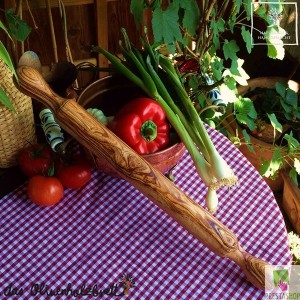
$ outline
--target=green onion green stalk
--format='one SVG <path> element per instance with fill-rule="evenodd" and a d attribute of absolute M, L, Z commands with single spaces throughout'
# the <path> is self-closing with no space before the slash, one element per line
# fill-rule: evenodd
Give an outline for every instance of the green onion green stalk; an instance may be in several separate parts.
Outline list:
<path fill-rule="evenodd" d="M 125 42 L 125 49 L 120 42 L 120 45 L 124 61 L 102 48 L 96 46 L 92 48 L 92 52 L 99 52 L 105 56 L 112 64 L 116 71 L 126 77 L 145 92 L 149 97 L 157 101 L 165 111 L 169 121 L 181 140 L 185 145 L 192 159 L 198 174 L 208 188 L 206 199 L 206 205 L 209 211 L 213 213 L 217 211 L 218 205 L 218 201 L 217 190 L 223 186 L 231 187 L 237 183 L 237 177 L 216 149 L 202 121 L 180 79 L 172 61 L 151 46 L 147 38 L 142 38 L 143 47 L 143 51 L 138 50 L 131 45 L 125 29 L 122 30 Z"/>

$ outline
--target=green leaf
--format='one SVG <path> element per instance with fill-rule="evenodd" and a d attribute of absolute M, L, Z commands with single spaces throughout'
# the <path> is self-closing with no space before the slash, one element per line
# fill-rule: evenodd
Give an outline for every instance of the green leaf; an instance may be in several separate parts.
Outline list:
<path fill-rule="evenodd" d="M 222 96 L 222 98 L 225 102 L 226 103 L 233 103 L 238 100 L 237 95 L 236 86 L 236 82 L 233 77 L 228 77 L 227 75 L 224 79 L 224 83 L 219 86 L 219 90 Z"/>
<path fill-rule="evenodd" d="M 266 41 L 267 42 L 268 54 L 267 52 L 268 57 L 275 59 L 280 59 L 282 60 L 284 58 L 285 54 L 284 44 L 282 40 L 285 35 L 286 35 L 286 31 L 280 27 L 276 26 L 271 26 L 273 27 L 268 27 L 265 33 Z"/>
<path fill-rule="evenodd" d="M 7 30 L 6 26 L 5 26 L 1 20 L 0 21 L 0 27 L 10 39 L 12 39 L 8 31 Z"/>
<path fill-rule="evenodd" d="M 241 85 L 247 86 L 246 85 L 248 84 L 247 81 L 249 78 L 249 76 L 242 67 L 244 60 L 237 58 L 237 59 L 232 61 L 231 66 L 229 70 L 230 73 L 224 72 L 223 76 L 224 75 L 226 74 L 233 76 L 236 81 Z"/>
<path fill-rule="evenodd" d="M 230 77 L 228 77 L 228 76 L 224 78 L 224 82 L 229 89 L 232 90 L 237 93 L 236 88 L 236 82 L 234 78 Z"/>
<path fill-rule="evenodd" d="M 130 7 L 130 11 L 131 13 L 134 17 L 136 23 L 140 25 L 143 23 L 143 19 L 144 5 L 144 1 L 136 0 L 131 0 Z"/>
<path fill-rule="evenodd" d="M 240 49 L 235 40 L 228 41 L 226 38 L 225 41 L 223 45 L 223 50 L 225 59 L 231 59 L 233 61 L 237 60 L 238 58 L 236 54 Z"/>
<path fill-rule="evenodd" d="M 213 40 L 215 48 L 218 49 L 220 45 L 220 33 L 221 33 L 225 31 L 225 21 L 222 19 L 220 19 L 216 22 L 212 22 L 210 23 L 210 27 L 213 33 Z"/>
<path fill-rule="evenodd" d="M 286 98 L 285 98 L 287 103 L 289 103 L 292 107 L 297 108 L 298 104 L 298 96 L 296 92 L 290 89 L 287 89 L 286 94 Z"/>
<path fill-rule="evenodd" d="M 251 17 L 252 13 L 252 4 L 253 6 L 252 0 L 245 0 L 241 2 L 243 2 L 243 6 L 245 13 L 246 11 L 247 20 L 249 21 Z"/>
<path fill-rule="evenodd" d="M 284 159 L 279 148 L 276 148 L 273 155 L 272 159 L 269 161 L 267 161 L 263 160 L 263 162 L 259 172 L 260 172 L 261 175 L 266 177 L 269 178 L 274 178 L 278 175 L 278 171 L 283 165 Z"/>
<path fill-rule="evenodd" d="M 18 16 L 14 15 L 14 9 L 12 8 L 6 12 L 6 16 L 9 26 L 10 31 L 13 37 L 14 37 L 19 41 L 23 41 L 27 38 L 31 31 L 31 29 L 24 20 L 21 20 Z"/>
<path fill-rule="evenodd" d="M 224 20 L 220 18 L 221 19 L 216 20 L 218 21 L 214 23 L 217 25 L 217 29 L 219 33 L 221 33 L 225 31 L 225 22 Z"/>
<path fill-rule="evenodd" d="M 268 49 L 267 54 L 268 57 L 274 59 L 278 59 L 282 60 L 284 58 L 285 54 L 285 50 L 283 46 L 284 45 L 276 45 L 268 44 L 267 49 Z"/>
<path fill-rule="evenodd" d="M 182 42 L 182 37 L 178 21 L 179 19 L 178 13 L 179 7 L 174 1 L 168 6 L 166 10 L 162 10 L 161 7 L 156 8 L 153 13 L 152 23 L 154 38 L 156 42 L 162 42 L 166 44 L 170 44 L 175 43 L 175 41 Z"/>
<path fill-rule="evenodd" d="M 221 58 L 214 56 L 211 61 L 211 64 L 213 75 L 217 81 L 221 80 L 223 76 L 223 72 L 224 68 L 223 61 Z"/>
<path fill-rule="evenodd" d="M 196 1 L 194 0 L 182 0 L 180 1 L 180 5 L 184 10 L 184 15 L 182 23 L 183 24 L 183 28 L 188 30 L 192 37 L 196 34 L 196 30 L 199 22 L 200 16 L 199 7 Z"/>
<path fill-rule="evenodd" d="M 242 133 L 246 143 L 249 150 L 254 153 L 255 152 L 253 147 L 251 143 L 251 138 L 247 131 L 244 129 L 243 128 Z"/>
<path fill-rule="evenodd" d="M 292 132 L 288 134 L 285 134 L 283 138 L 284 139 L 287 141 L 288 145 L 288 151 L 291 152 L 295 152 L 295 151 L 297 152 L 300 145 L 299 141 L 295 138 L 294 139 L 293 134 Z"/>
<path fill-rule="evenodd" d="M 282 126 L 277 119 L 274 113 L 268 114 L 267 112 L 267 115 L 274 129 L 280 132 L 282 132 Z"/>
<path fill-rule="evenodd" d="M 267 11 L 264 5 L 260 5 L 259 7 L 255 12 L 258 16 L 264 19 L 266 16 Z"/>
<path fill-rule="evenodd" d="M 197 97 L 198 102 L 201 107 L 202 108 L 206 106 L 207 105 L 207 101 L 206 98 L 203 93 L 199 93 Z"/>
<path fill-rule="evenodd" d="M 16 78 L 17 78 L 17 76 L 13 63 L 9 54 L 2 42 L 0 40 L 0 57 L 13 73 Z"/>
<path fill-rule="evenodd" d="M 236 0 L 235 2 L 234 0 L 234 5 L 232 13 L 230 17 L 231 17 L 235 24 L 236 24 L 236 16 L 238 16 L 238 14 L 241 8 L 242 2 L 242 0 Z M 229 21 L 231 21 L 230 19 Z"/>
<path fill-rule="evenodd" d="M 193 75 L 192 73 L 192 75 L 188 77 L 188 86 L 193 89 L 198 89 L 199 85 L 199 84 L 198 76 L 197 75 Z"/>
<path fill-rule="evenodd" d="M 228 26 L 230 31 L 233 33 L 234 32 L 234 28 L 237 22 L 236 21 L 237 17 L 236 19 L 236 16 L 231 16 L 231 17 L 227 23 Z"/>
<path fill-rule="evenodd" d="M 8 97 L 2 88 L 0 86 L 0 103 L 4 105 L 9 109 L 15 112 L 14 106 L 13 105 Z"/>
<path fill-rule="evenodd" d="M 292 107 L 283 100 L 285 99 L 280 99 L 280 103 L 284 110 L 284 112 L 288 114 L 292 112 Z"/>
<path fill-rule="evenodd" d="M 257 113 L 256 112 L 252 101 L 248 98 L 244 98 L 240 97 L 237 101 L 234 102 L 234 113 L 236 118 L 239 123 L 247 125 L 247 127 L 251 130 L 252 130 L 256 129 L 256 125 L 254 121 L 257 117 Z"/>
<path fill-rule="evenodd" d="M 242 25 L 241 32 L 243 39 L 246 44 L 246 48 L 249 54 L 250 53 L 251 53 L 253 46 L 254 48 L 253 38 L 249 30 L 246 29 L 244 25 L 243 27 Z"/>
<path fill-rule="evenodd" d="M 283 98 L 284 98 L 286 94 L 287 84 L 283 82 L 276 82 L 275 87 L 277 93 Z"/>

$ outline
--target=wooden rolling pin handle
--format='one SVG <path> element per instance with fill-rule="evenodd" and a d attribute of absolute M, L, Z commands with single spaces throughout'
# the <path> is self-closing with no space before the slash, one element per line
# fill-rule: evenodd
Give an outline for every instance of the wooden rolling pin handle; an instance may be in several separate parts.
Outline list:
<path fill-rule="evenodd" d="M 252 256 L 242 249 L 234 233 L 184 193 L 162 174 L 154 168 L 144 159 L 136 153 L 104 126 L 101 124 L 77 103 L 73 100 L 61 98 L 51 90 L 38 72 L 31 68 L 23 66 L 17 70 L 19 79 L 19 89 L 24 93 L 38 100 L 50 108 L 53 112 L 57 123 L 97 157 L 104 157 L 114 168 L 122 178 L 126 180 L 152 201 L 212 251 L 216 254 L 222 257 L 226 257 L 238 264 L 245 273 L 247 278 L 252 284 L 258 288 L 263 289 L 265 280 L 264 269 L 267 263 L 259 259 Z"/>

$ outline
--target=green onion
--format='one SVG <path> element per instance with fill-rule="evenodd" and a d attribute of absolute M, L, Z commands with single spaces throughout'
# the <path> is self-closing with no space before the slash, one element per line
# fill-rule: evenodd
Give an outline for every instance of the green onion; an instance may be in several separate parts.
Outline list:
<path fill-rule="evenodd" d="M 216 190 L 209 187 L 208 190 L 206 197 L 206 205 L 211 213 L 215 213 L 217 211 L 218 207 L 218 198 Z"/>
<path fill-rule="evenodd" d="M 209 211 L 213 213 L 217 211 L 218 205 L 217 189 L 223 186 L 231 187 L 237 183 L 237 178 L 232 170 L 218 152 L 213 143 L 201 119 L 181 81 L 175 68 L 171 60 L 152 48 L 147 39 L 142 40 L 144 50 L 142 52 L 131 45 L 125 30 L 122 30 L 125 42 L 125 48 L 121 47 L 125 62 L 100 47 L 94 47 L 92 51 L 102 53 L 113 65 L 116 70 L 130 80 L 144 91 L 151 98 L 157 101 L 165 111 L 168 119 L 181 140 L 185 145 L 192 159 L 198 174 L 208 188 L 206 200 L 206 205 Z"/>

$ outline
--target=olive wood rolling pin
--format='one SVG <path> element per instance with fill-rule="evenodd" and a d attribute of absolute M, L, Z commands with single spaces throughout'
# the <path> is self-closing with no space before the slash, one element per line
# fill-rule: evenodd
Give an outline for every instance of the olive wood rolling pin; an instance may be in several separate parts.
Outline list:
<path fill-rule="evenodd" d="M 57 123 L 97 157 L 103 156 L 109 162 L 122 178 L 126 180 L 163 210 L 189 232 L 218 256 L 229 258 L 237 264 L 244 272 L 248 280 L 256 287 L 260 289 L 265 289 L 265 267 L 270 265 L 266 262 L 249 254 L 241 247 L 235 234 L 208 212 L 189 197 L 161 173 L 154 168 L 103 125 L 92 116 L 73 99 L 66 99 L 55 94 L 37 71 L 29 67 L 24 66 L 17 69 L 18 79 L 18 88 L 24 93 L 39 101 L 52 110 Z"/>

